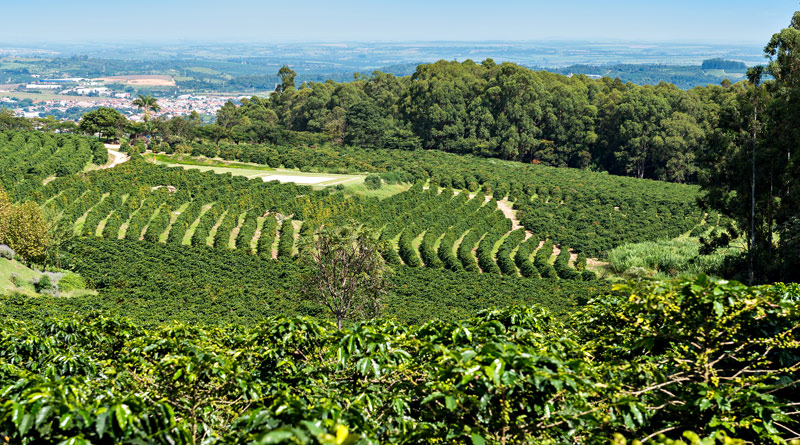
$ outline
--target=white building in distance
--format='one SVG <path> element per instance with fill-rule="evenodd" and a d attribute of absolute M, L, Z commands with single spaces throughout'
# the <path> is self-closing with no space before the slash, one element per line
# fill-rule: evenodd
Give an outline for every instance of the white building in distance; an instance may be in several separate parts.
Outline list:
<path fill-rule="evenodd" d="M 27 84 L 25 89 L 35 89 L 39 90 L 44 89 L 53 90 L 62 88 L 62 86 L 57 84 Z"/>

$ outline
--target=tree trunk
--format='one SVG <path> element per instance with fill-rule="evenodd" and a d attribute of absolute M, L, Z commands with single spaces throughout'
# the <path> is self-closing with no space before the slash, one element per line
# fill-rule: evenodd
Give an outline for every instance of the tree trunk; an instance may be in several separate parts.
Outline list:
<path fill-rule="evenodd" d="M 749 247 L 749 267 L 748 276 L 749 284 L 752 285 L 754 280 L 754 260 L 755 238 L 755 155 L 757 139 L 757 105 L 754 100 L 753 125 L 752 134 L 751 173 L 751 221 Z M 754 92 L 754 98 L 756 97 Z"/>

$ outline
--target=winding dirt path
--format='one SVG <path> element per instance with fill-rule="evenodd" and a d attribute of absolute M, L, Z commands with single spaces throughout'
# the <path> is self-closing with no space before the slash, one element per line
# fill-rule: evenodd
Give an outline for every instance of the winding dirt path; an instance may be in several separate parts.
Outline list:
<path fill-rule="evenodd" d="M 511 203 L 505 199 L 496 201 L 498 208 L 503 213 L 505 217 L 511 221 L 512 225 L 511 232 L 520 228 L 524 228 L 517 217 Z M 594 258 L 587 258 L 587 264 L 599 267 L 609 264 Z M 570 250 L 570 255 L 569 264 L 574 265 L 577 259 L 578 254 Z M 561 251 L 561 246 L 557 245 L 553 245 L 553 255 L 558 256 Z M 526 229 L 525 230 L 525 236 L 524 240 L 527 240 L 533 236 L 532 232 Z M 546 240 L 540 240 L 539 244 L 534 250 L 534 252 L 538 251 L 544 244 Z M 468 195 L 470 199 L 474 198 L 477 194 L 471 193 Z M 485 198 L 486 202 L 490 201 L 492 197 L 487 195 Z M 454 190 L 455 195 L 461 192 L 458 190 Z M 473 255 L 474 253 L 475 249 L 473 249 Z M 428 187 L 424 187 L 426 190 Z"/>
<path fill-rule="evenodd" d="M 116 144 L 104 144 L 104 145 L 112 159 L 110 163 L 102 167 L 104 169 L 112 168 L 129 160 L 130 160 L 130 156 L 126 154 L 119 151 L 120 145 Z"/>
<path fill-rule="evenodd" d="M 518 220 L 514 211 L 511 204 L 505 200 L 501 200 L 497 202 L 498 207 L 507 219 L 511 220 L 512 226 L 512 231 L 516 230 L 523 227 Z M 533 235 L 529 230 L 525 230 L 525 241 Z"/>

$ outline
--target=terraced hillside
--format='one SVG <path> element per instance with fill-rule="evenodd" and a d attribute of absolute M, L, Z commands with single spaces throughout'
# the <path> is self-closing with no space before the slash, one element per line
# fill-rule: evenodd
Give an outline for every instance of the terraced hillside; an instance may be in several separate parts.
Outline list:
<path fill-rule="evenodd" d="M 474 193 L 480 190 L 487 196 L 511 202 L 522 225 L 541 239 L 550 239 L 557 245 L 564 245 L 593 257 L 602 257 L 610 249 L 627 242 L 638 242 L 664 237 L 673 237 L 689 230 L 703 218 L 697 206 L 699 187 L 687 185 L 617 176 L 576 169 L 561 168 L 446 153 L 434 150 L 364 149 L 359 148 L 323 146 L 312 148 L 254 145 L 205 144 L 193 144 L 192 154 L 238 161 L 261 163 L 273 167 L 286 166 L 312 171 L 338 173 L 366 172 L 379 175 L 385 183 L 422 181 L 429 185 Z"/>
<path fill-rule="evenodd" d="M 353 149 L 306 148 L 306 159 L 322 163 L 319 152 L 333 153 L 326 164 L 330 170 L 341 170 L 341 162 L 378 173 L 384 182 L 412 182 L 410 189 L 382 200 L 293 184 L 282 184 L 150 164 L 139 159 L 111 169 L 63 176 L 17 188 L 19 200 L 37 200 L 65 231 L 76 235 L 230 249 L 267 258 L 290 259 L 300 254 L 316 228 L 324 224 L 363 223 L 378 230 L 386 246 L 382 255 L 391 264 L 529 277 L 593 280 L 595 274 L 585 270 L 587 257 L 602 257 L 607 250 L 625 242 L 642 241 L 689 231 L 703 216 L 692 202 L 697 191 L 693 187 L 616 177 L 582 171 L 486 160 L 437 152 L 366 151 Z M 90 162 L 92 142 L 79 137 L 16 133 L 3 134 L 6 159 L 43 151 L 42 145 L 60 147 L 53 154 L 74 149 L 73 157 Z M 282 162 L 290 164 L 300 149 L 291 149 Z M 2 177 L 10 182 L 17 169 Z M 46 169 L 34 178 L 51 173 Z"/>
<path fill-rule="evenodd" d="M 510 257 L 524 238 L 524 230 L 511 231 L 512 223 L 498 207 L 496 201 L 482 194 L 470 195 L 436 187 L 424 189 L 421 181 L 406 191 L 384 200 L 351 197 L 289 184 L 266 183 L 187 170 L 159 167 L 138 161 L 107 171 L 93 172 L 86 177 L 71 177 L 53 181 L 36 193 L 47 212 L 56 215 L 58 224 L 76 235 L 158 242 L 177 245 L 208 246 L 281 259 L 295 257 L 318 225 L 345 223 L 352 220 L 377 228 L 388 247 L 382 252 L 389 263 L 480 272 L 520 275 Z M 559 275 L 563 278 L 579 278 L 579 274 L 565 266 Z M 550 255 L 541 267 L 551 269 Z M 524 252 L 529 258 L 538 245 Z M 556 276 L 542 269 L 543 276 Z M 520 263 L 531 260 L 519 258 Z"/>

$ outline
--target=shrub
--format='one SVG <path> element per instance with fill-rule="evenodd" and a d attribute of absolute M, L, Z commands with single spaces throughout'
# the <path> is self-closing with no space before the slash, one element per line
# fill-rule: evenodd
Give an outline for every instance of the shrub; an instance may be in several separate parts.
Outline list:
<path fill-rule="evenodd" d="M 632 278 L 639 279 L 652 276 L 654 273 L 646 268 L 634 266 L 625 270 L 623 273 L 624 276 Z"/>
<path fill-rule="evenodd" d="M 581 279 L 580 273 L 576 270 L 569 267 L 570 254 L 569 250 L 566 246 L 562 246 L 559 254 L 556 259 L 554 264 L 554 268 L 559 277 L 563 279 Z"/>
<path fill-rule="evenodd" d="M 411 267 L 422 267 L 422 262 L 412 244 L 417 235 L 412 229 L 403 231 L 398 242 L 398 253 L 405 264 Z"/>
<path fill-rule="evenodd" d="M 384 243 L 381 249 L 381 254 L 384 259 L 388 264 L 395 265 L 401 265 L 402 263 L 401 259 L 396 249 L 395 249 L 388 243 Z"/>
<path fill-rule="evenodd" d="M 82 289 L 86 289 L 86 284 L 85 279 L 81 276 L 72 272 L 68 272 L 59 280 L 58 285 L 60 292 L 69 292 L 75 290 Z"/>
<path fill-rule="evenodd" d="M 382 185 L 382 181 L 380 177 L 377 175 L 370 175 L 365 178 L 365 185 L 368 189 L 373 190 L 379 189 Z"/>
<path fill-rule="evenodd" d="M 291 219 L 285 219 L 281 225 L 278 246 L 278 259 L 291 259 L 293 254 L 294 240 L 294 227 Z"/>
<path fill-rule="evenodd" d="M 34 282 L 34 285 L 37 293 L 55 293 L 55 287 L 52 282 L 50 276 L 44 273 L 39 279 Z"/>
<path fill-rule="evenodd" d="M 698 237 L 704 233 L 707 229 L 708 227 L 704 225 L 700 224 L 699 224 L 694 227 L 690 233 L 691 238 L 692 237 Z"/>
<path fill-rule="evenodd" d="M 577 257 L 576 260 L 575 265 L 575 269 L 579 271 L 584 271 L 586 268 L 587 263 L 587 259 L 586 255 L 582 252 L 580 252 Z"/>
<path fill-rule="evenodd" d="M 534 257 L 534 264 L 543 278 L 557 278 L 558 276 L 553 265 L 549 263 L 550 258 L 553 252 L 553 242 L 548 240 L 536 253 Z"/>
<path fill-rule="evenodd" d="M 520 270 L 520 273 L 525 277 L 539 277 L 540 275 L 534 264 L 530 260 L 530 256 L 533 250 L 539 244 L 538 237 L 533 236 L 521 244 L 514 257 L 515 263 Z"/>
<path fill-rule="evenodd" d="M 504 275 L 510 275 L 517 276 L 517 270 L 512 259 L 511 259 L 509 250 L 506 248 L 500 248 L 497 253 L 497 264 L 500 269 Z"/>
<path fill-rule="evenodd" d="M 26 284 L 24 280 L 16 273 L 12 273 L 10 279 L 12 283 L 15 287 L 22 287 Z"/>
<path fill-rule="evenodd" d="M 1 245 L 0 246 L 0 257 L 10 260 L 13 260 L 15 256 L 15 253 L 13 249 L 7 245 L 3 244 Z"/>

